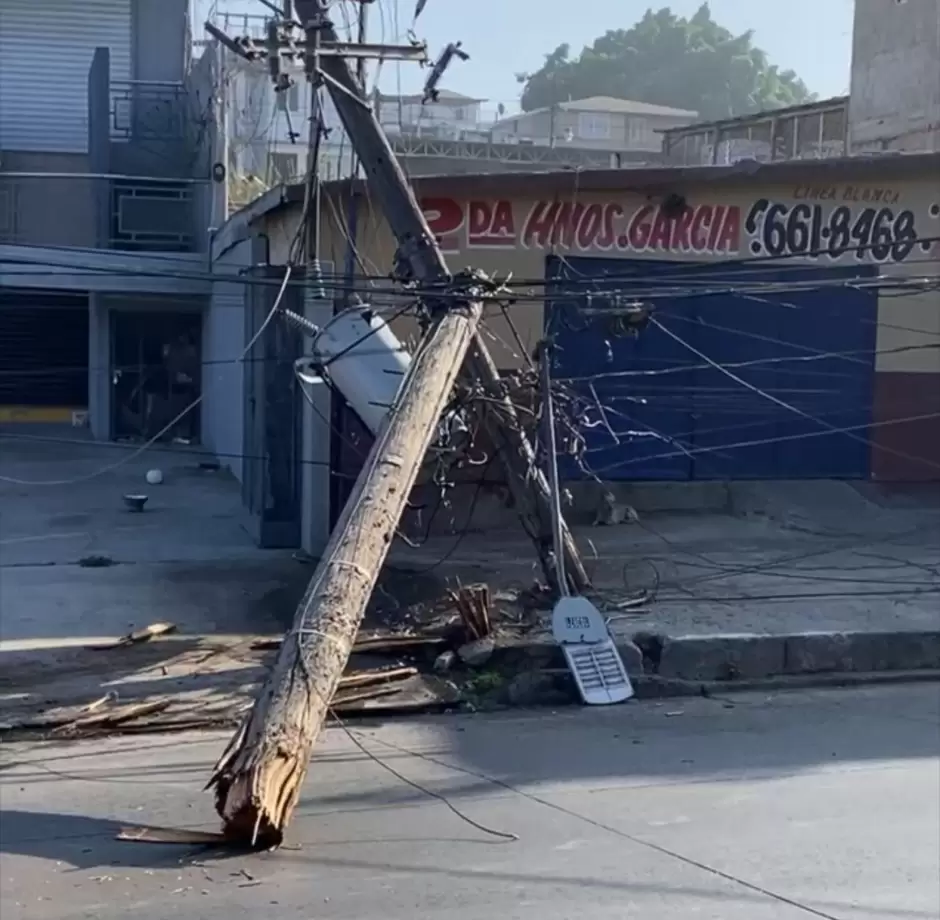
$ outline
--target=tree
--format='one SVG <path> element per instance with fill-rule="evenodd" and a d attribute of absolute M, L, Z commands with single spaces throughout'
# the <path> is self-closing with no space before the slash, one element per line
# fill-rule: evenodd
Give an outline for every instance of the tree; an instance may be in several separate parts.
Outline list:
<path fill-rule="evenodd" d="M 696 111 L 703 120 L 715 120 L 812 101 L 813 95 L 792 70 L 781 71 L 770 64 L 765 53 L 752 44 L 753 33 L 749 31 L 737 36 L 714 21 L 707 2 L 690 18 L 678 17 L 667 7 L 655 12 L 651 9 L 631 29 L 609 31 L 572 59 L 568 44 L 559 45 L 536 73 L 523 75 L 522 109 L 526 111 L 593 96 L 609 96 Z"/>

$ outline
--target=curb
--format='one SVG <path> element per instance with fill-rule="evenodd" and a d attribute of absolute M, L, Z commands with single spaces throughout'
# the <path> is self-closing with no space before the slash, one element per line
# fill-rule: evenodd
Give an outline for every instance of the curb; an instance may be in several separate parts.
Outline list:
<path fill-rule="evenodd" d="M 884 686 L 917 683 L 940 683 L 940 669 L 914 671 L 870 672 L 784 676 L 736 682 L 702 682 L 663 678 L 652 675 L 640 675 L 633 679 L 634 700 L 641 701 L 703 697 L 708 699 L 725 700 L 728 705 L 734 705 L 725 695 L 731 693 L 790 691 L 814 689 Z M 567 671 L 524 671 L 511 680 L 493 708 L 526 708 L 574 706 L 582 705 L 573 679 Z"/>
<path fill-rule="evenodd" d="M 661 682 L 673 681 L 680 685 L 714 684 L 725 687 L 743 687 L 756 680 L 763 686 L 771 679 L 811 678 L 815 680 L 850 675 L 881 675 L 918 672 L 940 672 L 940 634 L 939 630 L 871 632 L 809 632 L 775 635 L 737 634 L 681 636 L 674 637 L 645 633 L 619 639 L 617 645 L 631 679 L 656 678 Z M 566 668 L 561 650 L 548 636 L 532 640 L 498 642 L 489 663 L 492 667 L 512 673 L 535 669 L 552 670 Z"/>

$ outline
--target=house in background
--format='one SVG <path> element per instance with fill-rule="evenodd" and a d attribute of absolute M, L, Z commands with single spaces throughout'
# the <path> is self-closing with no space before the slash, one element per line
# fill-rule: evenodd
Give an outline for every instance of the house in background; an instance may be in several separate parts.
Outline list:
<path fill-rule="evenodd" d="M 730 165 L 743 160 L 766 162 L 797 159 L 841 157 L 847 154 L 848 96 L 830 99 L 718 121 L 697 123 L 664 131 L 662 136 L 663 158 L 667 164 L 679 166 L 706 165 Z"/>
<path fill-rule="evenodd" d="M 663 131 L 694 123 L 698 117 L 697 112 L 605 96 L 598 96 L 563 103 L 526 112 L 499 120 L 492 128 L 491 135 L 495 142 L 554 147 L 568 145 L 581 148 L 621 152 L 646 152 L 658 154 L 661 149 L 661 135 Z"/>
<path fill-rule="evenodd" d="M 179 347 L 198 357 L 212 348 L 204 322 L 210 286 L 205 272 L 210 226 L 225 218 L 224 184 L 213 180 L 218 72 L 209 58 L 192 65 L 188 0 L 2 0 L 0 15 L 0 367 L 0 414 L 2 418 L 88 424 L 96 438 L 148 438 L 173 417 L 185 395 L 161 375 L 166 351 Z M 202 418 L 211 416 L 208 396 L 198 373 L 185 388 L 192 397 L 204 394 Z M 191 441 L 207 435 L 197 412 L 185 432 Z"/>
<path fill-rule="evenodd" d="M 659 160 L 659 142 L 642 145 L 617 141 L 615 128 L 610 143 L 582 142 L 571 134 L 571 142 L 554 144 L 549 137 L 521 138 L 510 130 L 494 135 L 496 126 L 507 123 L 505 106 L 486 106 L 486 100 L 441 88 L 437 100 L 425 102 L 421 95 L 389 95 L 371 91 L 370 101 L 395 153 L 409 176 L 517 171 L 557 168 L 601 168 Z M 287 92 L 276 93 L 264 64 L 251 64 L 220 50 L 209 36 L 196 39 L 195 46 L 223 56 L 227 73 L 226 136 L 228 142 L 229 202 L 235 209 L 246 205 L 279 182 L 304 175 L 309 165 L 306 145 L 310 107 L 309 87 L 302 68 L 283 64 L 295 83 Z M 321 141 L 319 164 L 321 175 L 328 180 L 351 176 L 356 165 L 352 146 L 327 92 L 320 96 L 327 134 Z M 230 0 L 216 0 L 210 11 L 210 22 L 226 34 L 264 41 L 269 14 L 250 12 Z M 632 128 L 637 137 L 645 136 L 648 127 L 637 121 Z"/>
<path fill-rule="evenodd" d="M 383 128 L 390 137 L 405 136 L 455 140 L 485 141 L 489 139 L 490 131 L 496 120 L 496 112 L 485 113 L 483 109 L 484 100 L 445 90 L 440 90 L 437 100 L 424 102 L 421 95 L 388 96 L 377 93 L 374 98 L 375 111 Z"/>

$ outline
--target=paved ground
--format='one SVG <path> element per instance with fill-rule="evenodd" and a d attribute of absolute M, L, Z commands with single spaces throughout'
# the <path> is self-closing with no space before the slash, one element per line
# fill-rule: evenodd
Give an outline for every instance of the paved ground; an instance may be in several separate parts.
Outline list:
<path fill-rule="evenodd" d="M 226 473 L 199 469 L 200 454 L 192 450 L 166 448 L 129 460 L 130 449 L 116 445 L 7 438 L 0 429 L 0 476 L 47 483 L 82 480 L 73 484 L 20 485 L 0 480 L 0 648 L 8 650 L 34 640 L 83 642 L 119 635 L 157 620 L 172 620 L 185 632 L 279 632 L 308 574 L 288 553 L 257 550 L 244 528 L 238 483 Z M 122 495 L 140 492 L 150 496 L 144 514 L 133 514 L 125 508 Z M 109 568 L 82 568 L 76 563 L 89 556 L 105 556 L 119 564 Z M 164 473 L 163 485 L 148 486 L 145 472 L 156 466 Z M 91 479 L 87 475 L 122 460 L 123 466 Z M 39 436 L 56 437 L 54 428 Z"/>
<path fill-rule="evenodd" d="M 223 857 L 170 847 L 118 842 L 113 837 L 122 824 L 149 824 L 215 829 L 218 823 L 202 784 L 228 736 L 196 735 L 57 746 L 9 745 L 0 750 L 0 875 L 4 920 L 102 920 L 132 915 L 140 920 L 278 917 L 335 920 L 510 917 L 544 920 L 643 918 L 721 920 L 935 920 L 940 914 L 940 699 L 935 688 L 907 687 L 633 704 L 612 709 L 447 718 L 356 727 L 355 735 L 376 760 L 367 756 L 338 728 L 321 738 L 287 847 L 273 854 Z M 465 823 L 436 796 L 444 796 L 472 821 L 519 837 L 512 843 Z"/>
<path fill-rule="evenodd" d="M 314 569 L 290 552 L 257 549 L 243 526 L 239 485 L 229 474 L 199 468 L 204 455 L 193 449 L 163 448 L 133 458 L 133 448 L 87 442 L 78 431 L 38 427 L 0 428 L 0 725 L 76 718 L 81 708 L 110 693 L 114 705 L 170 699 L 173 706 L 161 718 L 225 718 L 249 703 L 275 652 L 250 649 L 257 637 L 282 637 Z M 177 633 L 162 640 L 105 652 L 93 648 L 160 621 L 174 624 Z M 123 504 L 123 495 L 142 491 L 150 497 L 143 514 L 130 513 Z M 410 701 L 427 698 L 427 683 L 417 679 L 400 684 Z M 387 589 L 405 600 L 410 580 L 389 577 Z M 146 472 L 159 467 L 165 479 L 161 485 L 147 485 Z M 104 567 L 81 566 L 90 557 L 103 557 L 115 564 Z M 372 658 L 355 666 L 372 669 L 389 662 Z M 98 477 L 88 475 L 121 463 Z"/>
<path fill-rule="evenodd" d="M 639 524 L 575 529 L 595 586 L 612 600 L 645 589 L 656 589 L 656 601 L 634 615 L 615 621 L 615 627 L 628 631 L 649 630 L 669 635 L 737 634 L 742 633 L 775 634 L 825 630 L 919 630 L 940 628 L 940 494 L 925 489 L 916 504 L 903 495 L 867 497 L 835 487 L 822 493 L 840 498 L 825 505 L 788 506 L 785 518 L 777 501 L 766 502 L 766 513 L 643 514 Z M 455 573 L 508 587 L 529 585 L 536 574 L 528 541 L 516 528 L 499 532 L 473 533 L 461 539 L 439 536 L 420 551 L 398 547 L 392 557 L 400 564 L 420 568 L 429 561 L 446 560 L 434 570 L 442 577 Z"/>
<path fill-rule="evenodd" d="M 257 550 L 243 528 L 238 485 L 227 473 L 200 469 L 198 451 L 164 448 L 131 458 L 126 447 L 88 443 L 75 433 L 31 427 L 0 431 L 0 541 L 0 722 L 12 708 L 88 702 L 114 689 L 126 700 L 153 693 L 183 693 L 179 680 L 191 674 L 206 650 L 199 636 L 281 635 L 312 571 L 289 553 Z M 594 555 L 591 575 L 614 616 L 611 627 L 620 640 L 644 631 L 672 637 L 711 637 L 704 658 L 697 646 L 682 645 L 678 659 L 669 649 L 660 675 L 694 680 L 723 675 L 728 658 L 739 677 L 783 673 L 796 660 L 801 671 L 844 669 L 864 670 L 936 667 L 940 657 L 940 501 L 929 491 L 910 498 L 807 485 L 780 487 L 762 496 L 751 486 L 748 497 L 707 513 L 643 514 L 639 525 L 579 529 L 578 540 Z M 531 547 L 516 528 L 470 535 L 455 548 L 453 539 L 435 538 L 419 552 L 396 547 L 389 573 L 400 605 L 442 597 L 448 576 L 487 581 L 494 589 L 530 587 L 535 576 Z M 161 620 L 177 624 L 180 640 L 132 657 L 111 657 L 100 680 L 50 686 L 51 670 L 36 671 L 34 654 L 103 642 Z M 929 642 L 902 643 L 885 660 L 883 639 L 876 641 L 882 661 L 873 667 L 873 649 L 800 649 L 741 645 L 741 634 L 774 635 L 847 631 L 900 635 L 929 632 Z M 655 600 L 643 607 L 618 613 L 615 602 L 641 589 L 654 589 Z M 133 515 L 123 505 L 122 495 L 142 491 L 150 496 L 145 513 Z M 260 661 L 251 661 L 251 675 L 234 674 L 232 691 L 243 695 L 258 677 Z M 185 686 L 201 699 L 213 677 L 200 676 Z M 118 564 L 101 568 L 82 567 L 78 562 L 96 555 Z M 163 485 L 147 486 L 145 472 L 156 466 L 164 473 Z M 222 662 L 217 654 L 213 669 L 239 671 L 241 660 Z M 69 674 L 90 669 L 69 659 Z M 735 644 L 731 651 L 712 642 L 713 637 Z M 35 672 L 28 687 L 21 686 L 25 672 Z"/>

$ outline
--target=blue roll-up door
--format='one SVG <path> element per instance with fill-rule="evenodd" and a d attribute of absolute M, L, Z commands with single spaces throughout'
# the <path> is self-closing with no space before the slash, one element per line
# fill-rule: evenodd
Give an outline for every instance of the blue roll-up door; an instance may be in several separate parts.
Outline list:
<path fill-rule="evenodd" d="M 607 480 L 867 478 L 870 464 L 867 427 L 870 423 L 878 294 L 849 283 L 874 273 L 874 267 L 822 268 L 779 264 L 771 269 L 748 262 L 737 265 L 549 257 L 550 300 L 545 322 L 556 343 L 554 375 L 569 382 L 587 408 L 586 457 L 590 470 Z M 614 306 L 645 293 L 656 321 L 635 337 L 625 334 L 610 317 L 591 317 L 585 312 L 589 307 Z M 565 473 L 579 475 L 574 465 Z"/>

